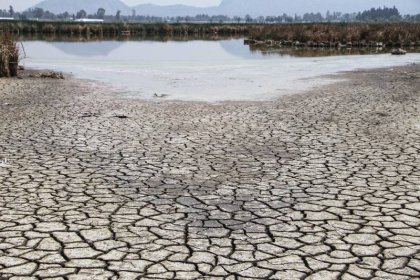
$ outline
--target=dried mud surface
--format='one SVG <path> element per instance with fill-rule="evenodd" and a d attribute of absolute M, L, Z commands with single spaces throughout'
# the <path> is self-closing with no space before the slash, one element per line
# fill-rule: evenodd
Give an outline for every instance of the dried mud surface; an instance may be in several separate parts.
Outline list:
<path fill-rule="evenodd" d="M 284 97 L 274 102 L 212 104 L 177 102 L 148 102 L 129 99 L 83 81 L 27 78 L 0 80 L 0 275 L 4 279 L 244 279 L 420 279 L 420 65 L 345 73 L 347 80 L 303 94 Z"/>

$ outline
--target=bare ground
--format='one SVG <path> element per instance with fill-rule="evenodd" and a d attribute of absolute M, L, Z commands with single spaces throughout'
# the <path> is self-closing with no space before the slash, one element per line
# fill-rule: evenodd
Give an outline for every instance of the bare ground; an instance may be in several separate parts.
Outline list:
<path fill-rule="evenodd" d="M 304 94 L 288 96 L 272 102 L 211 104 L 179 102 L 147 102 L 129 99 L 83 81 L 24 78 L 0 80 L 0 275 L 8 279 L 299 279 L 420 279 L 420 65 L 355 72 L 343 74 L 348 80 Z"/>

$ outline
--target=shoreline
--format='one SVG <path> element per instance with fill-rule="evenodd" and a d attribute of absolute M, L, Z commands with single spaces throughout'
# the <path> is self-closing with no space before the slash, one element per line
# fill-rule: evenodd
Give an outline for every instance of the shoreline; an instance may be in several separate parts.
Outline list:
<path fill-rule="evenodd" d="M 341 74 L 346 80 L 299 94 L 283 96 L 275 101 L 203 103 L 195 102 L 152 102 L 124 97 L 113 90 L 75 79 L 58 80 L 34 78 L 0 79 L 0 245 L 0 276 L 11 280 L 56 277 L 91 279 L 133 279 L 138 278 L 207 279 L 353 279 L 357 276 L 374 279 L 419 279 L 420 215 L 420 64 L 399 67 L 354 71 Z"/>
<path fill-rule="evenodd" d="M 416 28 L 417 22 L 375 22 L 330 23 L 332 22 L 311 23 L 266 24 L 258 23 L 162 23 L 114 23 L 108 22 L 102 23 L 33 21 L 2 21 L 0 25 L 1 29 L 17 35 L 21 34 L 32 36 L 37 34 L 48 37 L 62 37 L 83 36 L 87 38 L 100 39 L 107 37 L 113 37 L 121 39 L 146 37 L 151 36 L 174 37 L 186 36 L 216 38 L 220 36 L 246 36 L 250 39 L 245 42 L 256 43 L 266 42 L 270 45 L 276 44 L 302 46 L 303 41 L 305 45 L 327 47 L 332 45 L 371 46 L 381 46 L 385 45 L 394 47 L 405 46 L 420 46 L 419 33 Z M 319 30 L 323 30 L 320 35 Z M 386 31 L 381 33 L 377 31 Z M 348 35 L 352 35 L 349 39 Z"/>
<path fill-rule="evenodd" d="M 121 95 L 133 100 L 146 100 L 152 102 L 184 102 L 213 103 L 236 102 L 273 102 L 286 95 L 301 94 L 306 92 L 315 91 L 336 83 L 346 79 L 346 73 L 381 70 L 388 68 L 397 68 L 412 65 L 417 65 L 419 61 L 417 57 L 413 56 L 402 60 L 391 61 L 383 65 L 370 66 L 366 60 L 362 66 L 360 63 L 358 68 L 354 67 L 341 66 L 336 69 L 325 69 L 316 74 L 310 73 L 304 73 L 302 78 L 297 78 L 292 76 L 288 79 L 285 77 L 279 79 L 277 85 L 269 82 L 274 76 L 266 79 L 268 82 L 268 86 L 264 87 L 263 86 L 255 87 L 256 93 L 252 93 L 251 89 L 242 88 L 237 84 L 233 84 L 231 87 L 234 93 L 228 98 L 224 97 L 224 88 L 219 85 L 215 85 L 216 94 L 213 95 L 206 90 L 203 91 L 195 97 L 192 96 L 193 89 L 199 89 L 198 85 L 188 89 L 182 93 L 182 86 L 188 86 L 187 83 L 174 85 L 166 84 L 160 87 L 159 82 L 151 83 L 144 87 L 142 83 L 137 80 L 137 84 L 126 83 L 129 76 L 123 77 L 117 73 L 115 78 L 111 78 L 111 73 L 107 76 L 100 78 L 94 75 L 86 77 L 80 77 L 81 73 L 77 74 L 71 68 L 66 71 L 60 71 L 60 66 L 52 66 L 53 72 L 62 73 L 69 77 L 80 80 L 86 81 L 100 87 L 110 88 Z M 27 68 L 35 71 L 50 72 L 33 64 L 34 68 Z M 205 89 L 212 85 L 210 82 L 203 82 Z M 257 84 L 257 80 L 252 80 L 252 85 Z M 141 77 L 142 81 L 148 79 Z M 242 92 L 243 96 L 241 97 L 239 92 Z M 170 92 L 172 88 L 175 92 Z M 383 56 L 382 59 L 388 59 Z M 377 63 L 375 60 L 371 63 Z M 230 86 L 225 89 L 229 90 Z M 156 96 L 151 93 L 155 92 Z"/>

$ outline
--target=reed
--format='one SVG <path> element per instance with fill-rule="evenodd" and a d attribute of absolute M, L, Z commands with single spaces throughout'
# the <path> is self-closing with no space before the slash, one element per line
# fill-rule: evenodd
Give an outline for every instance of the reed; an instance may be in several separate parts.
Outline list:
<path fill-rule="evenodd" d="M 344 44 L 357 42 L 362 44 L 372 42 L 382 42 L 388 46 L 403 45 L 409 45 L 420 41 L 420 24 L 416 23 L 399 22 L 397 23 L 353 23 L 349 24 L 345 23 L 331 23 L 291 24 L 269 25 L 256 27 L 251 31 L 250 38 L 256 40 L 294 41 L 323 43 L 328 42 L 335 42 Z"/>
<path fill-rule="evenodd" d="M 291 24 L 233 24 L 207 23 L 203 24 L 189 23 L 125 23 L 121 22 L 93 23 L 67 22 L 17 21 L 2 21 L 0 25 L 0 29 L 7 33 L 22 36 L 48 36 L 52 37 L 71 36 L 89 38 L 135 38 L 161 36 L 186 36 L 190 37 L 211 36 L 238 36 L 247 37 L 255 42 L 276 41 L 267 43 L 276 45 L 317 46 L 335 46 L 347 45 L 363 47 L 368 46 L 385 46 L 389 47 L 406 46 L 420 46 L 420 24 L 405 22 L 383 23 L 313 23 Z"/>
<path fill-rule="evenodd" d="M 18 67 L 19 59 L 19 49 L 16 43 L 10 35 L 0 35 L 0 77 L 13 77 L 17 76 Z"/>
<path fill-rule="evenodd" d="M 215 34 L 226 35 L 248 35 L 250 30 L 254 28 L 254 25 L 244 24 L 225 24 L 211 23 L 205 24 L 183 23 L 120 23 L 90 23 L 68 22 L 51 22 L 29 21 L 4 21 L 0 23 L 0 30 L 17 35 L 32 35 L 36 34 L 41 35 L 99 35 L 118 36 L 129 31 L 131 35 L 143 36 L 166 35 L 211 35 Z"/>

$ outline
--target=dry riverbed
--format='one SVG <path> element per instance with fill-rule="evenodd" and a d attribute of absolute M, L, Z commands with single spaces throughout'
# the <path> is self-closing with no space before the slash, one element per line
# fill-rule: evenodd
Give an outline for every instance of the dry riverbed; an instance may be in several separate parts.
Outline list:
<path fill-rule="evenodd" d="M 303 94 L 283 97 L 274 102 L 224 103 L 150 102 L 128 99 L 87 82 L 70 79 L 58 80 L 25 77 L 21 79 L 0 79 L 0 275 L 5 279 L 320 279 L 419 279 L 420 272 L 420 65 L 364 71 L 342 74 L 347 80 Z"/>

